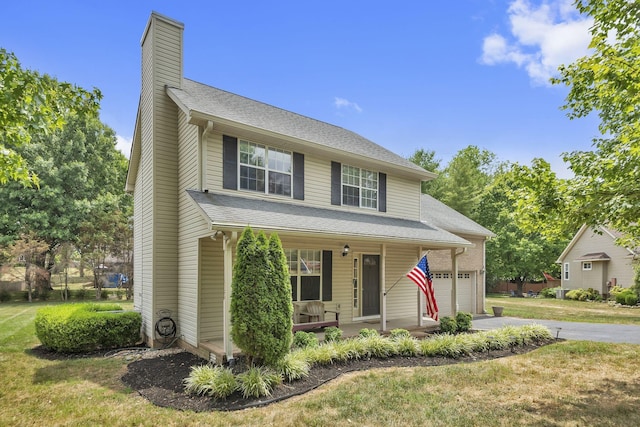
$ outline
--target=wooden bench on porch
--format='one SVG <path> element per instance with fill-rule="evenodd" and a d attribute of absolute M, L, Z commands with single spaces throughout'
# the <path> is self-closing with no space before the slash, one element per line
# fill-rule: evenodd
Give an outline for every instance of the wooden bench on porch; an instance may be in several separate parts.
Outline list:
<path fill-rule="evenodd" d="M 300 331 L 305 331 L 324 328 L 332 326 L 339 327 L 339 312 L 325 309 L 324 303 L 320 301 L 312 301 L 308 302 L 294 302 L 293 328 L 292 329 L 293 333 Z M 328 320 L 325 316 L 326 313 L 334 313 L 335 316 L 335 320 Z M 301 321 L 303 320 L 308 320 L 305 322 Z"/>

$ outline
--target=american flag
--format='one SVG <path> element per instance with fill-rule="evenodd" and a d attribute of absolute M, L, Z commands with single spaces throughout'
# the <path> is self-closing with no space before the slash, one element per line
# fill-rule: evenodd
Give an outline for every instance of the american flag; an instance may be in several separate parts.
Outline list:
<path fill-rule="evenodd" d="M 435 297 L 431 274 L 430 272 L 426 255 L 424 255 L 417 264 L 406 276 L 413 281 L 422 290 L 426 297 L 426 306 L 428 315 L 434 320 L 438 321 L 438 309 Z"/>

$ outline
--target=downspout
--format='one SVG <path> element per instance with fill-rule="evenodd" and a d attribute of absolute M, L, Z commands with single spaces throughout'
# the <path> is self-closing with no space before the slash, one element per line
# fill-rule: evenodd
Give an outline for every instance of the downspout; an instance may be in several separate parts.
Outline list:
<path fill-rule="evenodd" d="M 207 186 L 207 136 L 213 132 L 213 122 L 209 120 L 200 135 L 198 143 L 198 186 L 201 191 L 205 191 Z"/>
<path fill-rule="evenodd" d="M 457 253 L 455 248 L 451 249 L 452 265 L 452 289 L 451 294 L 452 312 L 454 317 L 457 314 L 458 310 L 457 292 L 458 278 L 458 262 L 457 257 L 467 252 L 467 247 L 463 247 L 461 252 Z"/>

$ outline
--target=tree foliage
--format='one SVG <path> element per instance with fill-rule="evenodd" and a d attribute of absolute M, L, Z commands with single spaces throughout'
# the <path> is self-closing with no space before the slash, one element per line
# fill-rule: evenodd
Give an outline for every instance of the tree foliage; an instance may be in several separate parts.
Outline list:
<path fill-rule="evenodd" d="M 523 167 L 517 164 L 502 165 L 484 194 L 478 208 L 479 218 L 480 223 L 494 232 L 497 235 L 487 242 L 486 255 L 487 276 L 490 281 L 505 280 L 511 280 L 517 282 L 519 294 L 522 294 L 524 282 L 542 278 L 545 271 L 553 272 L 558 269 L 555 262 L 568 240 L 545 235 L 542 231 L 545 224 L 539 224 L 538 228 L 531 226 L 523 227 L 519 219 L 517 205 L 520 201 L 520 192 Z"/>
<path fill-rule="evenodd" d="M 50 76 L 22 68 L 16 56 L 0 47 L 0 185 L 10 181 L 17 181 L 26 186 L 38 183 L 37 175 L 32 172 L 30 163 L 16 150 L 29 143 L 34 135 L 47 135 L 62 128 L 66 119 L 76 113 L 97 115 L 101 93 L 96 89 L 90 92 L 68 83 L 60 82 Z"/>
<path fill-rule="evenodd" d="M 570 89 L 564 106 L 570 119 L 583 117 L 596 112 L 600 119 L 599 129 L 603 137 L 594 139 L 594 149 L 590 151 L 576 151 L 563 154 L 575 176 L 568 188 L 567 214 L 590 225 L 606 225 L 627 234 L 627 238 L 621 243 L 634 247 L 640 244 L 640 223 L 637 218 L 640 207 L 640 103 L 640 28 L 640 2 L 624 0 L 577 0 L 577 10 L 595 19 L 591 31 L 591 54 L 567 66 L 560 67 L 560 77 L 552 80 L 555 84 L 567 85 Z"/>
<path fill-rule="evenodd" d="M 292 338 L 292 311 L 291 292 L 285 255 L 277 235 L 268 241 L 263 231 L 256 237 L 250 227 L 246 227 L 238 241 L 232 284 L 231 309 L 232 339 L 252 361 L 259 360 L 274 366 L 288 352 Z"/>
<path fill-rule="evenodd" d="M 436 155 L 434 150 L 417 149 L 414 153 L 408 160 L 428 171 L 437 173 L 440 169 L 441 160 L 436 158 Z M 435 179 L 428 181 L 423 181 L 421 184 L 421 191 L 425 194 L 432 194 L 433 188 L 437 185 L 438 181 Z"/>
<path fill-rule="evenodd" d="M 429 182 L 427 189 L 429 194 L 459 212 L 473 219 L 476 219 L 476 210 L 486 187 L 489 183 L 496 165 L 495 155 L 487 150 L 470 145 L 456 154 L 435 180 Z M 434 161 L 435 153 L 431 151 L 418 150 L 410 159 L 422 167 L 438 165 L 440 160 Z"/>

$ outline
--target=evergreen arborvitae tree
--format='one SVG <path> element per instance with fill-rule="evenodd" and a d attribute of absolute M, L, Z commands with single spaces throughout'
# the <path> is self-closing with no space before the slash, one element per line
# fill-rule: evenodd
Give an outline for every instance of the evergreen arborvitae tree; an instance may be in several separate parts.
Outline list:
<path fill-rule="evenodd" d="M 277 234 L 272 233 L 269 240 L 268 255 L 272 265 L 271 273 L 269 279 L 267 280 L 275 306 L 275 311 L 271 317 L 272 323 L 272 333 L 275 341 L 268 363 L 273 364 L 285 356 L 288 352 L 292 343 L 292 320 L 293 310 L 291 286 L 286 256 L 283 250 L 281 242 Z"/>
<path fill-rule="evenodd" d="M 231 308 L 232 338 L 234 342 L 244 353 L 252 364 L 256 359 L 270 365 L 276 364 L 288 351 L 291 343 L 292 311 L 291 294 L 286 263 L 280 242 L 276 235 L 273 250 L 263 231 L 256 237 L 248 226 L 242 234 L 238 242 L 232 285 Z"/>

